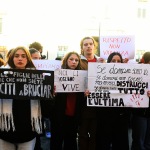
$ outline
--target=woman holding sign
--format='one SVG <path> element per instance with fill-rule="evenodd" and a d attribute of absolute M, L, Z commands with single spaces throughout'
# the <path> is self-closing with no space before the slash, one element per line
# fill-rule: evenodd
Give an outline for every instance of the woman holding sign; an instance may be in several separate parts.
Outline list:
<path fill-rule="evenodd" d="M 150 148 L 150 107 L 146 108 L 133 108 L 132 125 L 132 139 L 133 137 L 132 146 L 132 150 L 149 150 Z M 149 64 L 150 64 L 150 52 L 145 52 L 143 55 L 140 63 Z M 148 90 L 148 94 L 147 92 L 148 97 L 150 97 L 150 90 Z"/>
<path fill-rule="evenodd" d="M 51 119 L 51 145 L 50 143 L 51 148 L 49 149 L 54 150 L 77 150 L 77 133 L 78 125 L 80 114 L 80 109 L 82 101 L 84 97 L 84 93 L 82 92 L 72 92 L 68 93 L 65 92 L 61 93 L 56 93 L 55 99 L 54 114 L 53 119 Z M 65 55 L 62 61 L 62 69 L 81 70 L 81 66 L 80 62 L 81 62 L 79 54 L 75 52 L 69 52 L 69 53 Z"/>
<path fill-rule="evenodd" d="M 129 114 L 126 108 L 108 107 L 102 107 L 98 109 L 98 118 L 97 137 L 97 150 L 110 150 L 111 147 L 112 149 L 113 150 L 129 150 L 128 136 L 128 132 Z M 123 63 L 123 60 L 121 55 L 117 52 L 114 52 L 110 54 L 107 60 L 107 63 Z"/>
<path fill-rule="evenodd" d="M 41 114 L 41 109 L 40 104 L 38 100 L 32 100 L 20 99 L 22 100 L 14 99 L 0 99 L 0 120 L 1 118 L 0 125 L 0 149 L 3 150 L 34 150 L 34 148 L 36 140 L 36 135 L 42 133 Z M 8 64 L 13 70 L 13 68 L 18 69 L 23 69 L 30 68 L 35 69 L 35 67 L 32 61 L 29 51 L 24 47 L 18 47 L 14 49 L 13 49 L 10 54 L 8 60 Z"/>

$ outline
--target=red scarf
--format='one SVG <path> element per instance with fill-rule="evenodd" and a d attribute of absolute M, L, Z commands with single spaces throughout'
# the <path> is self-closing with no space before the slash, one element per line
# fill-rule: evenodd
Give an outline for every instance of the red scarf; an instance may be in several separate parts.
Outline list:
<path fill-rule="evenodd" d="M 76 93 L 69 93 L 67 94 L 67 98 L 66 109 L 65 114 L 69 116 L 74 116 L 75 112 L 76 102 Z"/>

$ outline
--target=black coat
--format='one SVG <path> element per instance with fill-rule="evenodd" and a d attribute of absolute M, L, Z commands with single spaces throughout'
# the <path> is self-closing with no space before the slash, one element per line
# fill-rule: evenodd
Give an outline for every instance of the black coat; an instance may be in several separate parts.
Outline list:
<path fill-rule="evenodd" d="M 54 102 L 55 100 L 53 110 L 53 117 L 52 117 L 55 121 L 56 123 L 61 124 L 64 122 L 65 117 L 65 113 L 67 101 L 67 93 L 57 93 Z M 84 93 L 80 92 L 81 93 L 75 93 L 77 94 L 76 99 L 75 115 L 74 116 L 76 120 L 77 125 L 80 122 L 81 112 L 83 105 L 84 97 Z"/>
<path fill-rule="evenodd" d="M 13 113 L 15 128 L 17 130 L 13 131 L 11 130 L 7 132 L 8 131 L 0 131 L 0 139 L 2 139 L 9 142 L 14 143 L 20 143 L 27 142 L 31 140 L 37 136 L 37 133 L 33 131 L 32 132 L 31 119 L 31 111 L 30 100 L 25 100 L 21 99 L 23 100 L 13 100 Z M 50 99 L 50 101 L 42 100 L 41 101 L 41 106 L 42 114 L 47 117 L 48 115 L 49 117 L 52 110 L 52 103 Z"/>

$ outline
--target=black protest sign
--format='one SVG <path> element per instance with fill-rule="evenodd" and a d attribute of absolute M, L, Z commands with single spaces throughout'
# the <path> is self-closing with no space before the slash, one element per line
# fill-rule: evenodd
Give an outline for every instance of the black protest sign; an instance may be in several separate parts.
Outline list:
<path fill-rule="evenodd" d="M 7 69 L 4 68 L 0 69 L 0 98 L 7 99 L 36 99 L 45 100 L 52 99 L 53 97 L 52 95 L 54 87 L 54 71 L 40 70 L 22 69 Z"/>

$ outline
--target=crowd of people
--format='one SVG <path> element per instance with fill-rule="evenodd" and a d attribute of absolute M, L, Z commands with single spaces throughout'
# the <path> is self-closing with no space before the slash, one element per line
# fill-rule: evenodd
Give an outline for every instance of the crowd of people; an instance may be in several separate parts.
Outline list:
<path fill-rule="evenodd" d="M 150 108 L 140 108 L 116 107 L 88 107 L 86 101 L 89 94 L 88 88 L 83 92 L 71 92 L 55 93 L 56 88 L 54 84 L 54 92 L 53 93 L 54 97 L 53 101 L 46 101 L 27 99 L 20 100 L 16 99 L 0 99 L 0 150 L 42 150 L 40 139 L 40 135 L 44 133 L 43 126 L 44 118 L 48 118 L 51 123 L 51 127 L 50 150 L 130 150 L 129 143 L 129 135 L 128 131 L 130 126 L 132 130 L 132 150 L 150 150 Z M 108 57 L 107 61 L 95 55 L 96 41 L 91 37 L 84 37 L 80 43 L 81 53 L 73 52 L 68 52 L 62 59 L 61 69 L 82 70 L 88 70 L 88 62 L 111 63 L 127 63 L 128 59 L 123 59 L 119 52 L 112 52 Z M 0 66 L 7 67 L 13 69 L 28 69 L 37 70 L 32 60 L 35 59 L 39 60 L 45 58 L 42 54 L 43 47 L 39 43 L 35 42 L 30 45 L 28 49 L 22 46 L 11 49 L 7 55 L 6 61 L 2 58 L 0 58 Z M 142 62 L 138 63 L 150 64 L 150 52 L 146 52 L 142 57 Z M 147 96 L 150 97 L 150 92 L 148 89 Z M 35 120 L 38 120 L 34 123 L 31 123 Z M 38 44 L 38 47 L 34 46 Z"/>

